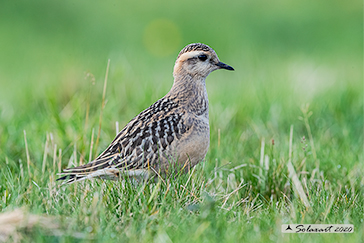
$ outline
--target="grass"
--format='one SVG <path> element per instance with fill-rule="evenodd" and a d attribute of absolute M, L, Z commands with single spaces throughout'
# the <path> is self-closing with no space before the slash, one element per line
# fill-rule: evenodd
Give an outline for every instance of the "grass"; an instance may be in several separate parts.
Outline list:
<path fill-rule="evenodd" d="M 0 242 L 4 233 L 4 213 L 14 213 L 14 228 L 7 241 L 60 242 L 92 241 L 103 242 L 187 242 L 241 242 L 362 242 L 364 229 L 363 103 L 362 14 L 359 4 L 348 6 L 338 1 L 327 8 L 325 1 L 293 2 L 281 0 L 277 6 L 267 1 L 257 2 L 237 1 L 229 5 L 209 4 L 207 10 L 204 2 L 192 3 L 196 8 L 190 9 L 186 3 L 159 3 L 140 7 L 138 3 L 67 3 L 58 6 L 44 1 L 33 3 L 23 2 L 23 6 L 7 3 L 0 9 L 0 31 L 4 33 L 0 55 L 0 198 Z M 127 182 L 93 180 L 62 187 L 55 181 L 60 168 L 86 163 L 102 151 L 115 136 L 117 124 L 121 128 L 133 117 L 165 94 L 171 88 L 173 61 L 184 44 L 201 41 L 211 45 L 217 52 L 221 60 L 234 67 L 236 72 L 215 71 L 207 79 L 210 108 L 211 143 L 206 159 L 187 174 L 172 175 L 164 180 L 135 186 Z M 354 234 L 281 234 L 280 229 L 282 223 L 355 224 Z M 150 36 L 156 23 L 163 24 L 180 33 L 179 38 L 169 39 L 166 33 Z M 151 37 L 157 51 L 163 41 L 170 43 L 168 53 L 154 52 L 144 44 Z M 21 212 L 41 224 L 26 223 Z M 105 92 L 104 81 L 109 58 L 110 63 Z M 196 21 L 205 27 L 202 32 Z M 186 16 L 185 12 L 190 12 L 193 19 Z M 220 18 L 209 18 L 216 13 Z M 170 7 L 165 12 L 161 6 Z"/>

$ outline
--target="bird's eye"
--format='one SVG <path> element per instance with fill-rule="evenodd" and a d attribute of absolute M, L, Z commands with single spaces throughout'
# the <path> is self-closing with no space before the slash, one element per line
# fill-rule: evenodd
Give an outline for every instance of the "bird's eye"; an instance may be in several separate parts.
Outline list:
<path fill-rule="evenodd" d="M 200 59 L 198 60 L 204 61 L 208 58 L 207 57 L 206 55 L 201 55 L 197 57 Z"/>

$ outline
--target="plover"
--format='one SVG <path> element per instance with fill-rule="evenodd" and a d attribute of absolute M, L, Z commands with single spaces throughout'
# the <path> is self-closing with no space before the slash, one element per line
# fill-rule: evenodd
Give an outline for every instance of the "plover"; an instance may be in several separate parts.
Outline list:
<path fill-rule="evenodd" d="M 185 170 L 194 166 L 205 158 L 210 143 L 209 128 L 209 104 L 205 81 L 206 77 L 213 71 L 218 69 L 235 70 L 230 66 L 221 62 L 214 50 L 205 44 L 193 43 L 184 47 L 178 55 L 173 71 L 174 81 L 172 88 L 166 95 L 134 118 L 120 131 L 110 145 L 93 161 L 87 164 L 72 168 L 65 169 L 58 180 L 64 180 L 65 184 L 92 178 L 118 179 L 123 176 L 141 178 L 147 178 L 154 174 L 167 174 L 177 168 Z"/>

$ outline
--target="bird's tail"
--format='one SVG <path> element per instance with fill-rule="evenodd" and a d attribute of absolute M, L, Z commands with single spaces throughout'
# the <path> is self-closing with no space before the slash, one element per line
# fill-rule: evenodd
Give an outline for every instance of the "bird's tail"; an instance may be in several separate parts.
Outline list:
<path fill-rule="evenodd" d="M 150 178 L 153 174 L 153 169 L 147 168 L 129 168 L 130 164 L 124 164 L 120 159 L 120 155 L 113 156 L 99 158 L 87 164 L 76 167 L 64 169 L 64 171 L 58 175 L 62 175 L 62 177 L 58 178 L 57 181 L 63 181 L 62 185 L 65 184 L 71 184 L 75 182 L 80 181 L 87 179 L 98 178 L 112 180 L 118 180 L 120 177 L 125 176 L 131 177 L 139 180 L 137 181 Z"/>
<path fill-rule="evenodd" d="M 113 161 L 120 159 L 111 157 L 99 158 L 87 164 L 71 168 L 64 169 L 64 171 L 58 175 L 62 175 L 62 177 L 58 178 L 57 181 L 63 181 L 62 185 L 63 184 L 69 184 L 86 179 L 97 178 L 109 179 L 114 180 L 118 179 L 121 170 L 117 168 L 113 165 Z"/>

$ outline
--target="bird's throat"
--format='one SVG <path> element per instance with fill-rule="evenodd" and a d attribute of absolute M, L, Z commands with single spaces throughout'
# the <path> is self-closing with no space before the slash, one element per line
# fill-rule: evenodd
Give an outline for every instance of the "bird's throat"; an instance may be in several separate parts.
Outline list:
<path fill-rule="evenodd" d="M 174 83 L 170 91 L 166 96 L 176 97 L 179 101 L 191 111 L 198 115 L 204 114 L 208 117 L 208 108 L 209 104 L 205 81 L 205 77 L 199 77 L 187 75 L 181 76 L 175 76 Z"/>

